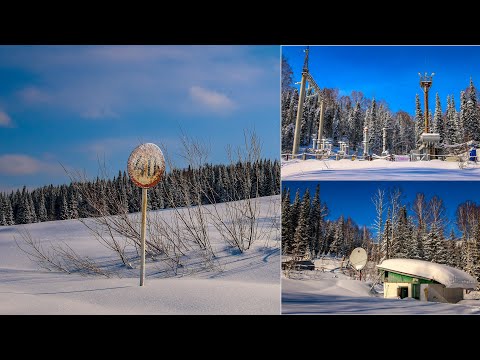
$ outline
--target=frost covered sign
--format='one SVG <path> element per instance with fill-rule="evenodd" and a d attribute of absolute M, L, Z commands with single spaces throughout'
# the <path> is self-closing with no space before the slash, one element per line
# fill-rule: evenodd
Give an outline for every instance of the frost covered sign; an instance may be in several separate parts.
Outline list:
<path fill-rule="evenodd" d="M 147 199 L 147 189 L 153 187 L 159 183 L 163 177 L 165 170 L 165 162 L 163 154 L 159 147 L 152 143 L 146 143 L 139 146 L 133 150 L 129 157 L 127 166 L 129 176 L 133 183 L 142 188 L 142 213 L 141 236 L 141 256 L 140 279 L 140 286 L 144 286 L 145 270 L 145 250 Z"/>
<path fill-rule="evenodd" d="M 131 180 L 138 186 L 142 188 L 149 188 L 158 184 L 163 177 L 165 169 L 165 162 L 163 154 L 159 147 L 152 143 L 146 143 L 139 146 L 133 150 L 128 160 L 128 173 Z"/>

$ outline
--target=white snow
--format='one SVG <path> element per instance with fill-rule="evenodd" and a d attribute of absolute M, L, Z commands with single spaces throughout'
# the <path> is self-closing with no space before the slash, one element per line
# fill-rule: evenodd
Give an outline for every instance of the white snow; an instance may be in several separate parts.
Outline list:
<path fill-rule="evenodd" d="M 282 180 L 355 180 L 431 180 L 475 180 L 480 178 L 480 164 L 475 164 L 471 161 L 461 170 L 457 162 L 453 161 L 430 160 L 432 161 L 395 162 L 379 159 L 371 161 L 341 159 L 337 161 L 333 160 L 320 160 L 312 159 L 304 160 L 296 159 L 287 161 L 282 160 L 281 166 L 281 172 Z"/>
<path fill-rule="evenodd" d="M 380 269 L 402 273 L 408 275 L 416 276 L 436 281 L 444 285 L 448 288 L 455 288 L 474 289 L 477 285 L 476 279 L 462 270 L 441 264 L 415 259 L 388 259 L 376 266 Z"/>
<path fill-rule="evenodd" d="M 0 227 L 0 314 L 280 314 L 280 248 L 278 231 L 268 232 L 266 237 L 254 243 L 253 248 L 241 254 L 227 247 L 216 231 L 210 228 L 214 248 L 222 270 L 194 272 L 167 278 L 155 263 L 147 263 L 145 286 L 139 287 L 139 269 L 118 269 L 122 278 L 110 278 L 43 271 L 19 250 L 12 237 L 17 234 L 18 226 Z M 115 255 L 96 241 L 86 228 L 77 219 L 26 225 L 33 238 L 40 240 L 42 244 L 66 242 L 77 252 L 94 260 L 106 263 L 116 261 Z M 272 219 L 279 220 L 278 209 L 272 212 L 273 204 L 279 209 L 280 197 L 260 198 L 261 210 L 260 223 L 264 230 L 272 230 Z M 167 217 L 170 210 L 162 210 Z"/>
<path fill-rule="evenodd" d="M 407 298 L 403 299 L 385 299 L 382 294 L 370 294 L 371 283 L 349 279 L 346 275 L 328 272 L 322 273 L 315 270 L 316 275 L 314 280 L 310 279 L 305 275 L 304 279 L 292 279 L 282 278 L 282 314 L 385 314 L 389 315 L 418 314 L 475 314 L 480 315 L 480 300 L 464 300 L 458 304 L 427 302 Z M 313 271 L 304 271 L 303 274 L 315 273 Z"/>
<path fill-rule="evenodd" d="M 409 298 L 401 299 L 384 299 L 383 294 L 383 284 L 367 280 L 361 281 L 350 278 L 347 270 L 341 268 L 342 260 L 334 258 L 327 257 L 314 260 L 319 270 L 311 271 L 290 271 L 288 279 L 282 274 L 282 314 L 289 314 L 432 314 L 480 314 L 480 293 L 473 291 L 465 295 L 465 299 L 456 304 L 421 301 Z M 369 278 L 379 279 L 377 272 L 373 267 L 368 266 L 369 270 L 373 270 L 370 274 Z"/>

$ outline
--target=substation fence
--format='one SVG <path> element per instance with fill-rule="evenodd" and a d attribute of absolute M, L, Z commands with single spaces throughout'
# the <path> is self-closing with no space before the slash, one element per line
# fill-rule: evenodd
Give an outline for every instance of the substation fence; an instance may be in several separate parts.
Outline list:
<path fill-rule="evenodd" d="M 411 161 L 412 162 L 419 161 L 440 160 L 444 161 L 461 162 L 469 161 L 478 162 L 480 155 L 475 156 L 465 155 L 442 155 L 420 154 L 415 153 L 402 155 L 378 156 L 379 155 L 364 156 L 337 154 L 327 154 L 305 153 L 294 154 L 288 153 L 283 153 L 281 156 L 282 160 L 288 161 L 297 159 L 302 160 L 314 159 L 319 160 L 338 160 L 342 159 L 359 160 L 369 160 L 382 159 L 397 162 Z"/>

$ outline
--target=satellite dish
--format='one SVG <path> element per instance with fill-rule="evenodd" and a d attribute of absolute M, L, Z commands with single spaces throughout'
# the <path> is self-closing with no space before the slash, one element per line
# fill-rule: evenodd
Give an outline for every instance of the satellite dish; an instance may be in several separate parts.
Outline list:
<path fill-rule="evenodd" d="M 366 265 L 368 260 L 367 253 L 364 248 L 358 247 L 352 251 L 352 252 L 349 258 L 350 263 L 352 267 L 359 271 L 363 269 Z"/>

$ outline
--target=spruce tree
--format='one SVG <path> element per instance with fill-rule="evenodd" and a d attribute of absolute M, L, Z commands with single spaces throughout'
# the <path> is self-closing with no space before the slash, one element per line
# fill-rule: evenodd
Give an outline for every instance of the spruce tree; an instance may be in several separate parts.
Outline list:
<path fill-rule="evenodd" d="M 424 118 L 421 106 L 419 94 L 416 94 L 415 102 L 416 106 L 415 116 L 416 132 L 415 131 L 416 139 L 416 143 L 419 144 L 420 142 L 420 137 L 421 135 L 424 131 Z"/>
<path fill-rule="evenodd" d="M 30 206 L 31 206 L 30 200 L 25 186 L 24 186 L 19 200 L 17 214 L 17 219 L 16 223 L 21 224 L 27 224 L 32 223 L 32 214 Z"/>
<path fill-rule="evenodd" d="M 61 194 L 60 204 L 59 215 L 59 219 L 61 220 L 65 220 L 69 219 L 69 213 L 67 197 L 65 191 L 62 191 Z"/>
<path fill-rule="evenodd" d="M 76 219 L 79 217 L 78 206 L 78 199 L 77 192 L 72 184 L 69 187 L 68 192 L 68 196 L 67 200 L 68 204 L 68 218 L 71 219 Z"/>
<path fill-rule="evenodd" d="M 477 102 L 476 90 L 474 85 L 472 79 L 470 79 L 469 98 L 467 102 L 466 111 L 465 122 L 464 127 L 467 134 L 467 140 L 471 140 L 478 141 L 480 140 L 480 123 L 478 107 Z"/>
<path fill-rule="evenodd" d="M 292 228 L 294 232 L 297 226 L 299 215 L 301 207 L 300 196 L 300 189 L 297 189 L 295 196 L 294 201 L 291 207 Z"/>
<path fill-rule="evenodd" d="M 7 225 L 6 221 L 5 212 L 4 214 L 5 208 L 4 202 L 3 198 L 3 194 L 1 193 L 0 193 L 0 226 L 5 226 Z"/>
<path fill-rule="evenodd" d="M 306 255 L 311 257 L 310 240 L 311 234 L 309 221 L 310 219 L 310 200 L 309 189 L 307 188 L 302 199 L 298 221 L 293 241 L 294 254 L 297 256 L 302 256 Z"/>
<path fill-rule="evenodd" d="M 311 225 L 312 234 L 311 235 L 311 247 L 314 256 L 317 256 L 321 246 L 322 240 L 323 220 L 322 207 L 320 199 L 320 185 L 318 182 L 316 189 L 312 202 L 309 224 Z"/>
<path fill-rule="evenodd" d="M 442 113 L 440 98 L 438 92 L 436 94 L 436 103 L 433 123 L 433 128 L 434 132 L 439 134 L 440 136 L 440 143 L 444 144 L 445 132 L 445 128 L 444 121 Z"/>
<path fill-rule="evenodd" d="M 467 99 L 465 91 L 461 91 L 460 96 L 460 113 L 458 118 L 457 131 L 457 143 L 461 143 L 465 142 L 465 140 L 470 138 L 471 136 L 465 127 L 465 126 L 468 122 L 467 117 Z"/>
<path fill-rule="evenodd" d="M 424 237 L 424 260 L 433 262 L 440 263 L 442 259 L 440 258 L 444 256 L 444 248 L 443 250 L 444 245 L 441 236 L 440 232 L 433 225 L 431 229 Z"/>
<path fill-rule="evenodd" d="M 4 212 L 5 222 L 7 226 L 15 224 L 13 211 L 10 198 L 9 196 L 5 196 L 4 201 L 3 199 L 4 208 Z"/>
<path fill-rule="evenodd" d="M 41 188 L 38 198 L 38 221 L 40 222 L 44 222 L 48 220 L 47 212 L 45 202 L 45 197 L 44 190 L 45 189 Z"/>
<path fill-rule="evenodd" d="M 456 120 L 456 113 L 453 95 L 452 97 L 448 97 L 447 100 L 448 105 L 447 105 L 445 134 L 446 142 L 451 145 L 456 144 L 457 137 Z"/>
<path fill-rule="evenodd" d="M 333 223 L 333 238 L 329 248 L 329 252 L 335 254 L 336 258 L 337 257 L 344 255 L 341 250 L 342 250 L 343 244 L 345 240 L 344 226 L 345 220 L 344 222 L 344 217 L 342 214 L 339 219 Z"/>
<path fill-rule="evenodd" d="M 387 218 L 384 225 L 384 230 L 382 236 L 382 240 L 380 244 L 380 261 L 382 262 L 383 260 L 391 258 L 392 246 L 391 236 L 392 234 L 392 228 L 391 230 L 392 225 L 390 217 L 390 213 L 388 213 Z"/>
<path fill-rule="evenodd" d="M 290 254 L 293 249 L 293 238 L 292 219 L 291 214 L 290 193 L 290 189 L 286 189 L 283 193 L 284 194 L 282 202 L 281 218 L 282 220 L 281 232 L 282 244 L 282 252 L 285 254 Z"/>

